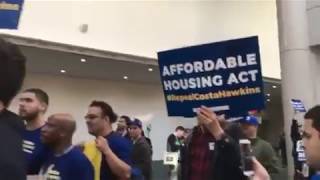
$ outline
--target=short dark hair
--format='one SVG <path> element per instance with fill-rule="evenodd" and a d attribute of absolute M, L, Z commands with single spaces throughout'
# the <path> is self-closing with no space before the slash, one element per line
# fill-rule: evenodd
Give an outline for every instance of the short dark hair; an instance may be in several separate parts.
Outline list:
<path fill-rule="evenodd" d="M 111 106 L 105 102 L 103 101 L 93 101 L 90 105 L 90 107 L 97 107 L 101 108 L 102 112 L 104 116 L 108 116 L 110 120 L 111 124 L 112 123 L 116 122 L 118 116 L 117 115 L 113 110 Z"/>
<path fill-rule="evenodd" d="M 0 38 L 0 89 L 0 102 L 1 100 L 6 107 L 12 99 L 18 92 L 21 88 L 25 77 L 26 71 L 26 59 L 25 57 L 17 46 L 4 40 Z"/>
<path fill-rule="evenodd" d="M 175 131 L 182 130 L 180 131 L 185 131 L 185 128 L 182 126 L 177 126 L 175 130 Z"/>
<path fill-rule="evenodd" d="M 48 95 L 44 90 L 36 88 L 29 88 L 31 89 L 27 89 L 22 92 L 25 92 L 34 93 L 36 97 L 39 101 L 44 103 L 48 105 L 49 105 L 49 97 Z"/>
<path fill-rule="evenodd" d="M 312 125 L 315 129 L 320 132 L 320 105 L 316 105 L 318 106 L 315 106 L 308 111 L 305 115 L 304 118 L 307 119 L 311 119 L 313 120 Z"/>
<path fill-rule="evenodd" d="M 125 119 L 126 124 L 128 125 L 129 124 L 131 120 L 129 116 L 125 115 L 123 115 L 119 117 Z"/>

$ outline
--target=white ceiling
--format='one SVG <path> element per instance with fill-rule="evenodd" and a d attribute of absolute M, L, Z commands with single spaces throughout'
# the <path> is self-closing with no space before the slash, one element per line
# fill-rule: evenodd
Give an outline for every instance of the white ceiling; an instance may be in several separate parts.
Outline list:
<path fill-rule="evenodd" d="M 71 53 L 45 49 L 36 48 L 32 47 L 20 46 L 22 50 L 27 57 L 27 71 L 34 73 L 43 73 L 55 75 L 59 75 L 75 77 L 81 78 L 98 79 L 123 80 L 123 76 L 128 76 L 130 82 L 131 81 L 145 83 L 159 83 L 160 81 L 159 70 L 157 66 L 153 65 L 148 65 L 140 63 L 134 63 L 125 61 L 115 60 Z M 64 75 L 59 71 L 63 69 L 67 71 Z M 149 67 L 153 69 L 153 73 L 148 71 Z M 82 57 L 86 59 L 86 62 L 81 62 Z"/>

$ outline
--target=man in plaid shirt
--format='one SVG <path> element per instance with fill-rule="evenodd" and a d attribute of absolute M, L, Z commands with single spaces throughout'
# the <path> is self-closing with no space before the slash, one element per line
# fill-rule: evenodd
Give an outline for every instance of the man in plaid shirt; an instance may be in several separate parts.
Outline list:
<path fill-rule="evenodd" d="M 185 147 L 181 150 L 181 154 L 182 180 L 246 180 L 247 178 L 243 173 L 240 167 L 240 154 L 238 144 L 230 137 L 225 133 L 218 120 L 216 114 L 206 107 L 202 106 L 198 113 L 198 126 L 195 127 L 193 133 L 187 138 Z M 253 159 L 255 175 L 251 178 L 255 180 L 269 180 L 269 176 L 266 171 L 256 159 Z"/>

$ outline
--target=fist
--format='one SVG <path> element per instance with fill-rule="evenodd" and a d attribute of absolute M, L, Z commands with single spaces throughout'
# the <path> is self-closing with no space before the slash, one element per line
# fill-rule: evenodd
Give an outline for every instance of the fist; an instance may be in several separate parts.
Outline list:
<path fill-rule="evenodd" d="M 206 126 L 212 123 L 218 123 L 218 119 L 216 114 L 211 110 L 208 108 L 204 106 L 201 106 L 201 107 L 198 112 L 197 114 L 198 116 L 198 121 L 200 125 L 204 125 Z"/>
<path fill-rule="evenodd" d="M 100 151 L 104 154 L 107 154 L 110 150 L 110 149 L 107 139 L 103 138 L 105 137 L 100 136 L 96 138 L 95 143 L 96 141 L 96 146 L 99 150 Z"/>

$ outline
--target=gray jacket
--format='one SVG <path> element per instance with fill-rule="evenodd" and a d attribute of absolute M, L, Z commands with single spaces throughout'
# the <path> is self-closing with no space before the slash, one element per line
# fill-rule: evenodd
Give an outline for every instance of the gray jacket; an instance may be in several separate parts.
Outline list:
<path fill-rule="evenodd" d="M 135 142 L 133 146 L 131 158 L 132 158 L 133 167 L 140 169 L 143 175 L 145 180 L 151 180 L 152 174 L 152 151 L 150 146 L 145 137 L 141 137 L 140 139 Z"/>

